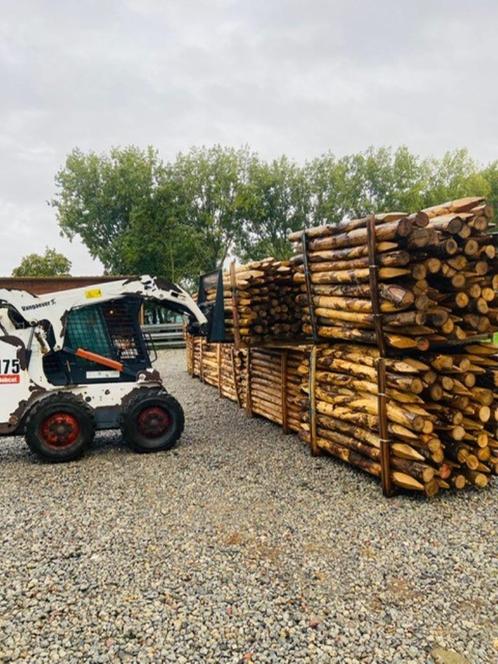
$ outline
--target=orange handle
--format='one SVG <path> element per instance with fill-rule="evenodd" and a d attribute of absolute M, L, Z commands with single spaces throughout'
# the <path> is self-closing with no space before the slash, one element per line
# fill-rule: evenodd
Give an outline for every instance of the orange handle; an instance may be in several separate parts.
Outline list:
<path fill-rule="evenodd" d="M 75 355 L 82 358 L 122 372 L 124 370 L 124 366 L 121 362 L 114 360 L 93 352 L 80 348 L 75 351 Z"/>

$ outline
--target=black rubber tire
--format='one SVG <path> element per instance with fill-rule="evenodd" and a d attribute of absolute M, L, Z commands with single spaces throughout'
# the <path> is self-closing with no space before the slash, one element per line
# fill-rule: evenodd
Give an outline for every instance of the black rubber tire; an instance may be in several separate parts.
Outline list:
<path fill-rule="evenodd" d="M 171 449 L 182 435 L 184 428 L 184 412 L 178 401 L 164 390 L 160 388 L 140 388 L 131 397 L 121 415 L 121 429 L 123 438 L 134 451 L 141 453 L 148 453 Z M 148 436 L 141 430 L 139 417 L 143 414 L 157 408 L 167 413 L 169 423 L 164 430 L 153 436 Z"/>
<path fill-rule="evenodd" d="M 27 416 L 25 430 L 25 440 L 31 451 L 46 461 L 55 462 L 66 462 L 74 460 L 82 456 L 93 440 L 95 432 L 95 421 L 92 409 L 79 397 L 72 394 L 56 393 L 45 397 L 34 405 Z M 73 442 L 60 447 L 49 443 L 42 434 L 42 427 L 48 418 L 59 413 L 69 415 L 72 419 L 77 421 L 79 429 Z"/>

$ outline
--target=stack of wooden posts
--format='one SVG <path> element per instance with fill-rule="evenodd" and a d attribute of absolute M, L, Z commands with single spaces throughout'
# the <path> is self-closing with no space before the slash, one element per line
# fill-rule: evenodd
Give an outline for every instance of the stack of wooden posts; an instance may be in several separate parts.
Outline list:
<path fill-rule="evenodd" d="M 496 441 L 487 428 L 494 400 L 493 390 L 476 384 L 483 371 L 466 349 L 459 353 L 427 354 L 421 359 L 410 357 L 385 359 L 387 433 L 389 440 L 391 479 L 394 485 L 410 490 L 423 491 L 431 497 L 442 488 L 454 487 L 460 489 L 469 484 L 482 488 L 488 484 L 490 473 L 496 470 Z M 302 390 L 308 396 L 301 399 L 302 413 L 302 438 L 309 443 L 380 478 L 382 469 L 379 415 L 378 349 L 371 346 L 341 343 L 316 348 L 316 368 L 312 371 L 308 358 L 301 363 L 299 371 L 303 377 Z M 488 360 L 489 356 L 479 353 L 479 362 Z"/>
<path fill-rule="evenodd" d="M 208 344 L 205 339 L 187 337 L 188 371 L 205 382 L 218 388 L 219 394 L 234 401 L 249 414 L 259 415 L 283 427 L 287 431 L 297 431 L 303 439 L 318 451 L 324 451 L 379 478 L 382 473 L 381 437 L 379 431 L 378 349 L 372 346 L 345 343 L 290 346 L 236 350 L 233 344 Z M 417 357 L 385 358 L 387 435 L 389 440 L 390 477 L 395 486 L 433 496 L 442 489 L 461 489 L 470 484 L 481 489 L 488 484 L 491 474 L 498 472 L 498 352 L 493 344 L 472 344 L 443 353 L 427 353 Z M 315 353 L 315 370 L 312 369 L 311 353 Z"/>
<path fill-rule="evenodd" d="M 298 335 L 301 327 L 299 315 L 300 311 L 296 303 L 297 288 L 293 281 L 293 270 L 289 263 L 270 258 L 259 261 L 254 261 L 241 266 L 233 264 L 223 274 L 225 324 L 227 340 L 233 340 L 239 345 L 256 345 L 273 341 L 294 338 Z M 217 293 L 214 287 L 207 291 L 206 298 L 207 302 L 214 302 Z"/>
<path fill-rule="evenodd" d="M 467 360 L 471 363 L 472 369 L 476 376 L 476 386 L 482 392 L 483 388 L 492 392 L 493 398 L 489 405 L 489 418 L 485 427 L 485 434 L 481 432 L 481 447 L 486 439 L 489 450 L 489 458 L 486 459 L 486 463 L 498 474 L 498 349 L 496 345 L 492 344 L 481 344 L 466 345 L 464 349 Z M 487 452 L 481 452 L 481 458 L 483 454 L 487 456 Z M 465 455 L 467 451 L 462 451 L 461 454 Z M 471 391 L 474 392 L 475 388 L 474 386 Z"/>
<path fill-rule="evenodd" d="M 234 344 L 224 344 L 208 343 L 204 338 L 187 335 L 187 367 L 190 374 L 199 377 L 203 382 L 218 387 L 219 394 L 236 402 L 249 414 L 259 415 L 283 427 L 285 431 L 298 431 L 300 427 L 301 407 L 299 399 L 302 380 L 298 369 L 308 351 L 307 346 L 297 346 L 289 347 L 282 345 L 269 348 L 247 349 L 235 349 Z"/>
<path fill-rule="evenodd" d="M 208 343 L 205 338 L 187 335 L 186 339 L 187 359 L 187 369 L 190 375 L 200 377 L 202 381 L 213 386 L 217 387 L 220 395 L 237 402 L 240 406 L 245 404 L 247 398 L 246 391 L 247 382 L 246 377 L 246 367 L 247 355 L 244 350 L 238 350 L 231 344 Z"/>
<path fill-rule="evenodd" d="M 310 228 L 289 235 L 295 252 L 292 262 L 296 267 L 294 279 L 302 291 L 297 300 L 302 307 L 303 331 L 309 337 L 315 328 L 317 339 L 340 339 L 376 343 L 371 262 L 373 249 L 380 309 L 386 345 L 391 348 L 426 350 L 430 347 L 454 341 L 462 341 L 498 329 L 496 254 L 494 237 L 488 233 L 493 211 L 482 198 L 469 197 L 430 208 L 414 214 L 396 213 L 381 214 L 374 217 L 374 237 L 370 236 L 371 252 L 369 257 L 369 218 L 346 220 L 336 224 Z"/>
<path fill-rule="evenodd" d="M 185 329 L 184 333 L 186 353 L 185 360 L 186 358 L 186 367 L 187 371 L 190 376 L 199 376 L 199 362 L 200 356 L 198 347 L 200 346 L 199 339 L 201 338 L 190 335 Z"/>
<path fill-rule="evenodd" d="M 246 382 L 248 398 L 246 405 L 246 410 L 253 414 L 258 414 L 284 427 L 284 430 L 299 431 L 301 411 L 299 403 L 301 380 L 298 369 L 305 356 L 305 347 L 288 348 L 280 347 L 266 348 L 252 349 L 248 351 Z"/>
<path fill-rule="evenodd" d="M 295 254 L 289 263 L 268 259 L 232 267 L 223 275 L 225 324 L 231 342 L 219 345 L 190 337 L 187 341 L 189 372 L 218 387 L 219 393 L 237 402 L 249 414 L 257 414 L 296 432 L 310 445 L 314 454 L 323 450 L 381 479 L 385 494 L 391 485 L 433 496 L 442 489 L 486 486 L 492 473 L 498 473 L 498 354 L 495 346 L 477 341 L 498 330 L 498 264 L 494 235 L 490 233 L 492 211 L 483 198 L 469 197 L 411 214 L 389 213 L 308 229 L 290 235 Z M 207 301 L 215 301 L 215 288 L 207 291 Z"/>

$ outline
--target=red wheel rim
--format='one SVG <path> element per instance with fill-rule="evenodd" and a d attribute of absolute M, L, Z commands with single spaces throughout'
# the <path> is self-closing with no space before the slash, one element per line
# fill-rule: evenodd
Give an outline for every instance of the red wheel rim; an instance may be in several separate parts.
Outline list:
<path fill-rule="evenodd" d="M 157 438 L 161 436 L 167 431 L 171 424 L 171 418 L 169 412 L 165 409 L 159 406 L 152 406 L 143 409 L 139 414 L 137 422 L 139 432 L 144 436 L 148 438 Z"/>
<path fill-rule="evenodd" d="M 80 430 L 80 426 L 77 418 L 72 414 L 64 412 L 56 412 L 45 418 L 41 425 L 41 435 L 45 443 L 49 446 L 57 448 L 65 448 L 73 444 L 79 436 Z"/>

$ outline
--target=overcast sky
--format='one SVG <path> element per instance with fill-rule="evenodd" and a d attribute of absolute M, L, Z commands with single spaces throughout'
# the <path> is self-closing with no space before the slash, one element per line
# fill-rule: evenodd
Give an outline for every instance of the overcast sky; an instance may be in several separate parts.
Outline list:
<path fill-rule="evenodd" d="M 8 275 L 25 253 L 42 251 L 47 244 L 62 251 L 73 260 L 73 274 L 100 274 L 101 268 L 78 242 L 60 239 L 54 212 L 45 202 L 54 195 L 54 175 L 72 148 L 103 151 L 114 145 L 155 145 L 165 160 L 194 145 L 219 143 L 236 146 L 247 144 L 268 158 L 285 153 L 301 161 L 331 149 L 339 155 L 373 146 L 405 144 L 422 155 L 439 155 L 448 149 L 465 146 L 482 162 L 498 159 L 498 2 L 494 0 L 132 0 L 0 0 L 0 274 Z"/>

